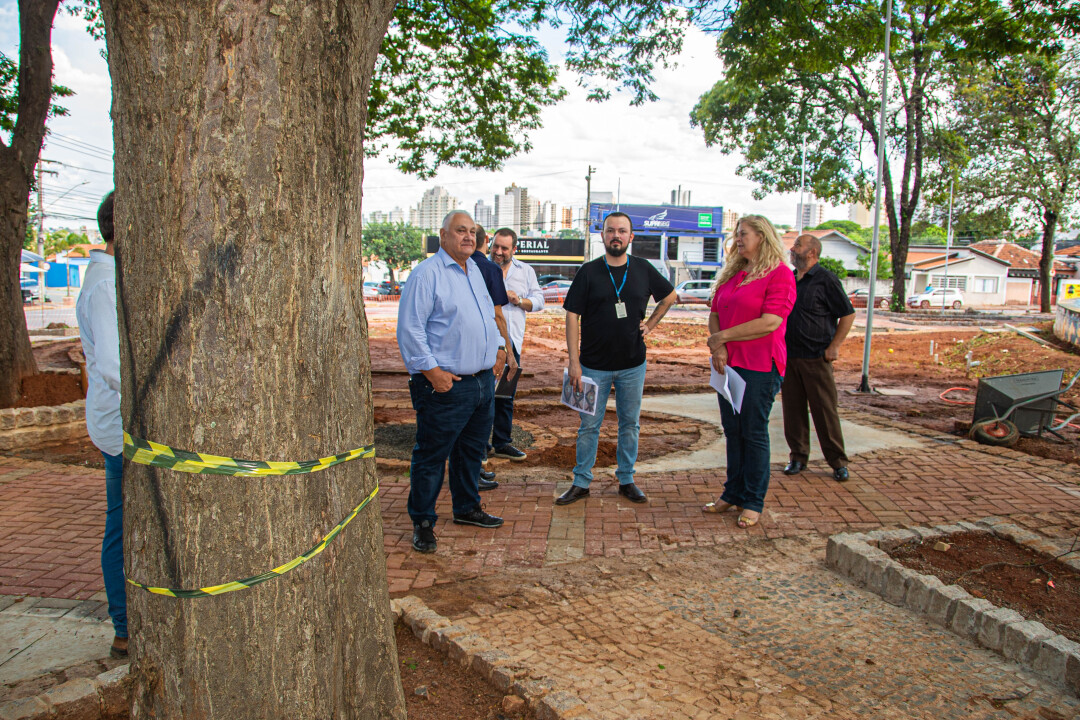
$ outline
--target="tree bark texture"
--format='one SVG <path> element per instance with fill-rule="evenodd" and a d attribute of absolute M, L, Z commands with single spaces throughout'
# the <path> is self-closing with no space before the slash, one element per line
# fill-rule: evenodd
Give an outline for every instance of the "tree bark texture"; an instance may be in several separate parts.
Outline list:
<path fill-rule="evenodd" d="M 1040 312 L 1045 313 L 1053 312 L 1051 304 L 1051 294 L 1054 287 L 1053 267 L 1054 257 L 1054 244 L 1058 219 L 1058 214 L 1052 210 L 1045 209 L 1042 218 L 1042 250 L 1040 258 Z"/>
<path fill-rule="evenodd" d="M 373 435 L 367 329 L 363 308 L 360 235 L 363 130 L 372 68 L 393 7 L 393 0 L 273 0 L 266 2 L 103 2 L 113 95 L 118 286 L 124 424 L 133 435 L 181 449 L 253 460 L 316 459 L 372 443 Z M 291 573 L 247 590 L 185 601 L 128 588 L 133 654 L 133 718 L 405 718 L 388 597 L 379 503 L 370 503 L 322 554 Z M 373 460 L 360 459 L 315 474 L 248 478 L 185 474 L 125 463 L 125 553 L 127 577 L 151 585 L 190 589 L 243 578 L 279 565 L 307 551 L 364 498 L 377 482 Z"/>
<path fill-rule="evenodd" d="M 0 407 L 11 406 L 20 396 L 22 379 L 38 370 L 31 350 L 23 308 L 18 269 L 26 230 L 28 202 L 35 167 L 40 153 L 52 93 L 51 29 L 59 0 L 19 0 L 20 42 L 17 121 L 9 146 L 0 139 L 0 206 L 4 214 L 0 221 Z"/>

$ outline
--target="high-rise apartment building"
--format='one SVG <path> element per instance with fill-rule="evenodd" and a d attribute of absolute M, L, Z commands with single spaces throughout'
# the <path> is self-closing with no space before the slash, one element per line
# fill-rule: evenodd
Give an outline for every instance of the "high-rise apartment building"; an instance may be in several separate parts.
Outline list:
<path fill-rule="evenodd" d="M 851 203 L 848 208 L 848 219 L 853 222 L 857 223 L 860 227 L 867 228 L 873 226 L 873 215 L 869 208 L 865 205 L 857 203 Z"/>
<path fill-rule="evenodd" d="M 561 208 L 561 222 L 558 229 L 569 229 L 573 227 L 574 218 L 573 215 L 573 208 L 565 206 Z"/>
<path fill-rule="evenodd" d="M 824 205 L 819 202 L 816 198 L 811 197 L 808 203 L 797 203 L 796 218 L 796 226 L 803 229 L 815 227 L 824 221 Z"/>
<path fill-rule="evenodd" d="M 524 234 L 531 226 L 531 206 L 529 200 L 527 188 L 519 187 L 513 183 L 510 187 L 506 188 L 503 194 L 495 197 L 495 213 L 499 227 L 509 227 L 519 234 Z"/>
<path fill-rule="evenodd" d="M 722 228 L 725 233 L 730 233 L 734 232 L 737 223 L 740 217 L 739 213 L 732 210 L 725 210 L 723 214 L 723 223 Z"/>
<path fill-rule="evenodd" d="M 486 229 L 490 235 L 496 229 L 496 217 L 494 209 L 490 206 L 486 205 L 482 199 L 475 203 L 473 217 L 476 223 Z"/>
<path fill-rule="evenodd" d="M 452 210 L 458 208 L 458 200 L 450 195 L 443 186 L 435 186 L 425 192 L 417 209 L 417 220 L 414 224 L 424 230 L 437 231 L 440 227 L 445 216 Z"/>

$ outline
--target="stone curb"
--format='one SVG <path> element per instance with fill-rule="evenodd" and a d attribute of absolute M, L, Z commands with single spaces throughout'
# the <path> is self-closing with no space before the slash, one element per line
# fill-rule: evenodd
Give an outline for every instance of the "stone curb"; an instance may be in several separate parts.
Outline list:
<path fill-rule="evenodd" d="M 120 720 L 128 718 L 130 692 L 129 665 L 122 665 L 92 678 L 77 678 L 56 686 L 39 695 L 0 703 L 0 720 L 41 720 L 61 718 L 84 720 Z"/>
<path fill-rule="evenodd" d="M 973 597 L 958 585 L 944 585 L 939 578 L 907 569 L 885 553 L 909 542 L 919 542 L 957 532 L 987 532 L 1050 557 L 1061 555 L 1071 549 L 997 517 L 988 517 L 976 523 L 963 522 L 951 525 L 858 533 L 842 533 L 828 537 L 825 565 L 879 595 L 887 602 L 927 616 L 934 623 L 997 653 L 1080 697 L 1080 645 L 1011 610 L 997 607 L 986 600 Z M 1076 556 L 1059 560 L 1080 571 L 1080 550 Z"/>
<path fill-rule="evenodd" d="M 558 690 L 554 681 L 537 673 L 524 664 L 513 662 L 506 653 L 491 646 L 486 639 L 454 624 L 448 619 L 429 609 L 422 600 L 413 595 L 391 600 L 391 609 L 394 616 L 412 630 L 413 634 L 423 642 L 463 666 L 474 670 L 499 691 L 520 697 L 538 720 L 588 720 L 585 703 L 569 692 Z"/>

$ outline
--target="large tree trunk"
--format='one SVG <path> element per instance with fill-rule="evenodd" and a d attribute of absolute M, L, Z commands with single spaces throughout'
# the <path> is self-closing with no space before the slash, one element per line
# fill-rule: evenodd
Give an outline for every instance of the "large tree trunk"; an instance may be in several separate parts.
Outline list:
<path fill-rule="evenodd" d="M 36 372 L 36 364 L 32 354 L 23 310 L 18 268 L 26 230 L 28 201 L 33 175 L 43 140 L 52 91 L 51 30 L 59 0 L 19 0 L 20 41 L 17 118 L 10 145 L 0 140 L 0 225 L 0 355 L 0 407 L 10 406 L 18 399 L 23 378 Z"/>
<path fill-rule="evenodd" d="M 1052 312 L 1051 301 L 1051 292 L 1053 288 L 1053 273 L 1054 243 L 1059 215 L 1051 210 L 1045 210 L 1042 219 L 1042 251 L 1039 264 L 1040 272 L 1040 311 L 1044 313 Z"/>
<path fill-rule="evenodd" d="M 105 1 L 104 6 L 113 97 L 118 275 L 124 425 L 133 435 L 188 450 L 255 460 L 306 460 L 371 444 L 373 433 L 367 329 L 362 303 L 360 230 L 363 124 L 373 66 L 394 0 L 277 0 L 267 3 L 179 3 L 169 0 Z M 129 589 L 134 682 L 132 718 L 403 718 L 405 714 L 388 601 L 381 520 L 377 501 L 367 506 L 322 554 L 289 574 L 253 588 L 208 598 L 181 600 Z M 190 475 L 129 463 L 125 467 L 125 553 L 128 578 L 153 585 L 193 589 L 253 575 L 292 559 L 311 547 L 375 486 L 374 461 L 355 460 L 316 474 L 262 478 Z"/>

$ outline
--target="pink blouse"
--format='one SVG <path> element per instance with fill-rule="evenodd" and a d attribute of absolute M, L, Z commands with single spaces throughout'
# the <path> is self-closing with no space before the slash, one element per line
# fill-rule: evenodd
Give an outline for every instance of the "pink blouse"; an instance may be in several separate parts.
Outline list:
<path fill-rule="evenodd" d="M 781 376 L 785 375 L 787 354 L 785 339 L 786 324 L 796 297 L 796 287 L 793 270 L 782 264 L 768 274 L 745 285 L 739 285 L 748 276 L 746 271 L 739 272 L 717 290 L 710 309 L 718 316 L 720 331 L 760 318 L 763 314 L 772 314 L 783 318 L 780 326 L 766 336 L 754 340 L 729 342 L 726 346 L 728 351 L 728 364 L 732 367 L 764 372 L 770 371 L 774 362 Z"/>

